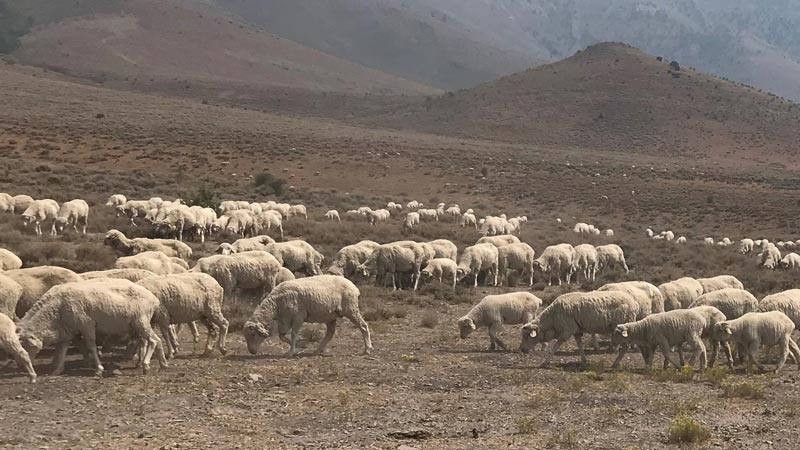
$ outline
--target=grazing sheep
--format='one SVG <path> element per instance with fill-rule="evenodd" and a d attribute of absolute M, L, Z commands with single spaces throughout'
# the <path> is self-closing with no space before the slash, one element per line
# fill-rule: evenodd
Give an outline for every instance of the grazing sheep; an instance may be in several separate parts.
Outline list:
<path fill-rule="evenodd" d="M 160 302 L 153 294 L 143 287 L 126 280 L 110 279 L 98 279 L 74 283 L 69 283 L 54 287 L 42 296 L 40 307 L 18 324 L 19 341 L 33 360 L 45 346 L 56 345 L 53 376 L 63 373 L 65 355 L 70 344 L 78 335 L 85 344 L 94 363 L 96 376 L 102 376 L 104 370 L 97 351 L 96 336 L 133 336 L 138 339 L 142 353 L 141 362 L 145 375 L 149 370 L 151 357 L 156 351 L 162 368 L 167 366 L 161 346 L 161 341 L 151 327 L 151 321 L 165 326 L 164 318 L 160 316 Z"/>
<path fill-rule="evenodd" d="M 380 244 L 369 240 L 364 240 L 352 245 L 346 246 L 339 250 L 332 260 L 331 264 L 324 272 L 328 274 L 342 276 L 352 280 L 356 272 L 356 268 L 360 265 L 365 263 L 372 253 Z"/>
<path fill-rule="evenodd" d="M 576 269 L 579 273 L 583 274 L 584 280 L 589 280 L 594 281 L 596 276 L 598 264 L 598 256 L 597 251 L 593 245 L 587 244 L 582 244 L 574 247 L 576 256 L 576 262 L 575 260 Z"/>
<path fill-rule="evenodd" d="M 152 251 L 157 251 L 171 257 L 176 256 L 185 259 L 189 259 L 192 254 L 191 248 L 186 244 L 176 240 L 139 238 L 129 239 L 121 232 L 117 230 L 110 230 L 105 234 L 104 244 L 113 248 L 119 256 L 132 256 L 143 252 Z"/>
<path fill-rule="evenodd" d="M 444 216 L 446 217 L 450 217 L 453 221 L 457 221 L 461 215 L 461 210 L 459 206 L 457 205 L 453 205 L 449 207 L 444 211 Z"/>
<path fill-rule="evenodd" d="M 727 320 L 724 314 L 717 308 L 710 306 L 698 306 L 690 310 L 699 314 L 705 321 L 705 325 L 701 337 L 710 341 L 712 345 L 712 353 L 708 361 L 708 366 L 713 367 L 715 363 L 721 345 L 729 367 L 732 363 L 732 353 L 729 344 L 715 339 L 713 335 L 715 324 Z M 681 347 L 678 347 L 679 355 L 681 355 L 681 362 L 683 360 L 681 352 Z M 694 362 L 692 357 L 690 361 L 691 365 Z"/>
<path fill-rule="evenodd" d="M 647 228 L 645 231 L 646 237 L 650 239 L 651 239 L 654 237 L 654 233 L 652 229 L 651 228 Z"/>
<path fill-rule="evenodd" d="M 237 209 L 236 210 L 226 212 L 229 217 L 227 225 L 225 227 L 225 231 L 245 237 L 247 235 L 253 236 L 256 235 L 257 224 L 253 213 L 248 210 Z"/>
<path fill-rule="evenodd" d="M 439 239 L 431 241 L 427 243 L 433 247 L 435 253 L 434 258 L 447 258 L 457 262 L 457 256 L 458 250 L 456 245 L 452 241 L 445 239 Z"/>
<path fill-rule="evenodd" d="M 439 214 L 436 209 L 418 209 L 417 212 L 421 220 L 433 220 L 438 222 Z"/>
<path fill-rule="evenodd" d="M 708 246 L 712 246 L 716 244 L 715 243 L 714 239 L 710 237 L 706 237 L 705 239 L 704 237 L 704 245 Z"/>
<path fill-rule="evenodd" d="M 117 217 L 127 216 L 132 226 L 137 226 L 134 219 L 137 217 L 145 217 L 150 210 L 159 209 L 157 205 L 148 200 L 129 200 L 122 205 L 119 205 L 115 207 Z"/>
<path fill-rule="evenodd" d="M 664 307 L 665 311 L 669 311 L 679 309 L 686 309 L 699 297 L 703 294 L 703 287 L 696 279 L 689 277 L 685 277 L 659 285 L 658 288 L 664 299 Z"/>
<path fill-rule="evenodd" d="M 287 215 L 287 217 L 302 217 L 308 221 L 307 209 L 305 205 L 299 204 L 297 205 L 291 205 Z"/>
<path fill-rule="evenodd" d="M 210 256 L 198 259 L 197 263 L 188 271 L 193 272 L 201 272 L 205 273 L 210 265 L 218 260 L 222 259 L 223 257 L 228 255 L 215 254 Z"/>
<path fill-rule="evenodd" d="M 149 251 L 136 254 L 136 255 L 118 258 L 114 265 L 115 269 L 138 269 L 147 270 L 158 275 L 167 275 L 175 273 L 181 273 L 185 271 L 184 268 L 173 263 L 171 259 L 163 253 L 155 251 Z"/>
<path fill-rule="evenodd" d="M 56 229 L 55 222 L 59 209 L 59 205 L 55 200 L 49 199 L 45 199 L 41 200 L 36 200 L 27 207 L 22 214 L 23 224 L 25 226 L 35 223 L 35 233 L 38 235 L 42 235 L 41 224 L 48 220 L 52 220 L 51 235 L 56 235 Z"/>
<path fill-rule="evenodd" d="M 720 275 L 712 278 L 701 278 L 697 279 L 703 288 L 703 292 L 706 293 L 728 288 L 739 289 L 739 290 L 744 289 L 743 284 L 736 277 L 729 275 Z"/>
<path fill-rule="evenodd" d="M 796 328 L 800 330 L 800 289 L 792 289 L 766 296 L 759 302 L 757 311 L 761 312 L 776 311 L 780 311 L 787 315 L 795 324 Z"/>
<path fill-rule="evenodd" d="M 499 217 L 487 216 L 481 224 L 480 229 L 480 233 L 484 236 L 493 236 L 505 234 L 507 221 L 503 217 Z"/>
<path fill-rule="evenodd" d="M 618 245 L 614 244 L 609 244 L 605 245 L 599 246 L 596 247 L 598 258 L 598 270 L 613 269 L 617 267 L 622 267 L 625 271 L 626 275 L 629 271 L 622 248 Z"/>
<path fill-rule="evenodd" d="M 683 244 L 687 243 L 687 239 L 685 236 L 681 236 L 677 238 L 675 242 L 677 244 Z"/>
<path fill-rule="evenodd" d="M 281 267 L 275 279 L 275 284 L 276 286 L 283 282 L 292 280 L 296 279 L 294 273 L 285 267 Z"/>
<path fill-rule="evenodd" d="M 17 318 L 16 311 L 17 305 L 23 293 L 23 287 L 13 279 L 0 272 L 0 314 L 4 314 L 9 317 L 13 318 Z"/>
<path fill-rule="evenodd" d="M 572 275 L 575 271 L 576 257 L 575 249 L 569 244 L 559 244 L 547 247 L 533 263 L 534 270 L 548 275 L 548 286 L 552 285 L 553 277 L 555 274 L 559 287 L 563 281 L 570 284 Z"/>
<path fill-rule="evenodd" d="M 753 312 L 745 314 L 739 318 L 716 323 L 714 330 L 714 338 L 723 341 L 734 342 L 746 353 L 748 361 L 748 371 L 752 371 L 752 364 L 755 364 L 762 373 L 764 368 L 759 361 L 758 354 L 763 344 L 769 348 L 778 344 L 781 350 L 780 358 L 774 372 L 778 373 L 785 364 L 787 357 L 790 351 L 800 369 L 800 349 L 790 335 L 795 329 L 795 325 L 790 318 L 780 311 L 770 311 L 768 312 Z"/>
<path fill-rule="evenodd" d="M 515 234 L 519 235 L 521 231 L 522 224 L 527 222 L 527 217 L 523 216 L 519 216 L 521 217 L 517 217 L 509 219 L 506 225 L 504 232 L 507 234 L 513 235 Z"/>
<path fill-rule="evenodd" d="M 85 280 L 100 278 L 125 279 L 133 282 L 137 282 L 141 280 L 158 276 L 158 275 L 148 270 L 128 268 L 122 269 L 115 269 L 99 271 L 88 272 L 80 274 L 80 277 Z"/>
<path fill-rule="evenodd" d="M 338 211 L 336 210 L 330 210 L 325 213 L 324 217 L 329 220 L 334 221 L 341 222 L 341 219 Z"/>
<path fill-rule="evenodd" d="M 18 214 L 24 212 L 34 201 L 34 199 L 27 195 L 22 194 L 12 197 L 14 207 L 13 208 L 13 213 Z"/>
<path fill-rule="evenodd" d="M 416 210 L 424 206 L 423 203 L 414 200 L 407 203 L 406 208 L 410 210 Z"/>
<path fill-rule="evenodd" d="M 631 344 L 639 346 L 647 368 L 651 369 L 653 365 L 654 355 L 656 347 L 660 349 L 664 357 L 664 369 L 670 362 L 678 369 L 683 365 L 683 359 L 681 355 L 681 365 L 677 364 L 670 356 L 670 349 L 688 343 L 694 349 L 693 360 L 700 355 L 700 370 L 704 370 L 707 365 L 707 358 L 706 349 L 701 337 L 706 321 L 700 314 L 691 310 L 674 310 L 669 312 L 657 313 L 646 317 L 638 321 L 617 325 L 612 335 L 612 342 L 621 345 L 625 350 Z"/>
<path fill-rule="evenodd" d="M 247 343 L 248 351 L 255 355 L 263 341 L 270 336 L 268 328 L 274 319 L 277 323 L 278 335 L 281 340 L 290 344 L 288 356 L 295 355 L 297 338 L 303 323 L 325 323 L 327 328 L 325 336 L 316 350 L 315 354 L 323 354 L 326 347 L 335 334 L 337 318 L 344 317 L 348 319 L 361 331 L 364 342 L 364 354 L 368 354 L 373 347 L 371 341 L 369 327 L 359 311 L 359 290 L 353 283 L 344 278 L 331 275 L 322 275 L 314 277 L 299 279 L 285 282 L 278 286 L 263 300 L 244 327 L 243 333 Z M 285 337 L 291 332 L 290 338 Z"/>
<path fill-rule="evenodd" d="M 36 383 L 37 376 L 28 353 L 20 343 L 17 333 L 17 327 L 13 320 L 4 314 L 0 313 L 0 352 L 4 352 L 11 356 L 16 362 L 18 366 L 26 371 L 31 383 Z"/>
<path fill-rule="evenodd" d="M 211 228 L 211 233 L 218 233 L 226 228 L 229 222 L 230 217 L 224 215 L 219 217 L 212 223 Z"/>
<path fill-rule="evenodd" d="M 790 253 L 783 257 L 780 263 L 780 267 L 783 269 L 795 269 L 800 268 L 800 256 L 796 253 Z"/>
<path fill-rule="evenodd" d="M 430 260 L 421 272 L 421 276 L 423 280 L 434 279 L 438 281 L 441 285 L 445 279 L 448 280 L 452 279 L 452 287 L 455 291 L 457 280 L 457 274 L 458 266 L 456 262 L 449 258 L 436 258 Z"/>
<path fill-rule="evenodd" d="M 473 213 L 467 212 L 462 215 L 460 222 L 460 227 L 464 228 L 468 226 L 474 227 L 477 231 L 478 227 L 476 217 Z"/>
<path fill-rule="evenodd" d="M 0 193 L 0 212 L 9 212 L 14 213 L 14 200 L 12 196 L 6 193 Z"/>
<path fill-rule="evenodd" d="M 650 283 L 642 281 L 627 281 L 629 282 L 609 283 L 599 288 L 598 291 L 622 291 L 627 293 L 633 297 L 639 305 L 639 310 L 636 320 L 640 320 L 651 314 L 664 312 L 665 309 L 663 296 L 658 288 Z"/>
<path fill-rule="evenodd" d="M 285 267 L 294 272 L 303 271 L 306 275 L 311 276 L 319 274 L 321 271 L 319 266 L 317 252 L 309 245 L 303 241 L 289 241 L 291 242 L 275 243 L 265 245 L 264 250 L 272 255 Z M 306 245 L 300 245 L 301 242 Z"/>
<path fill-rule="evenodd" d="M 55 229 L 57 233 L 63 233 L 65 228 L 71 225 L 77 234 L 79 224 L 82 228 L 81 233 L 86 235 L 86 229 L 88 224 L 89 206 L 86 201 L 79 199 L 74 200 L 63 203 L 57 213 L 54 224 Z"/>
<path fill-rule="evenodd" d="M 527 353 L 534 348 L 537 343 L 544 343 L 556 339 L 540 366 L 545 368 L 563 343 L 571 337 L 575 339 L 582 364 L 587 363 L 581 340 L 583 334 L 611 334 L 618 325 L 635 321 L 638 310 L 637 302 L 627 293 L 619 291 L 595 292 L 578 292 L 561 295 L 530 322 L 523 326 L 521 331 L 522 337 L 520 349 L 523 353 Z M 626 345 L 623 344 L 612 367 L 616 368 L 624 355 Z"/>
<path fill-rule="evenodd" d="M 108 206 L 115 207 L 124 205 L 127 201 L 127 200 L 126 196 L 119 194 L 115 194 L 110 196 L 104 206 Z"/>
<path fill-rule="evenodd" d="M 279 231 L 280 240 L 284 240 L 284 230 L 282 226 L 283 217 L 278 210 L 268 210 L 258 214 L 255 218 L 255 226 L 253 234 L 259 232 L 264 229 L 268 231 L 275 228 Z"/>
<path fill-rule="evenodd" d="M 417 290 L 421 271 L 426 256 L 424 246 L 411 242 L 396 242 L 378 246 L 363 264 L 359 265 L 357 269 L 363 276 L 368 277 L 374 272 L 376 276 L 376 283 L 385 282 L 385 276 L 389 275 L 392 282 L 393 291 L 400 287 L 397 277 L 397 273 L 411 273 L 413 285 L 413 290 Z"/>
<path fill-rule="evenodd" d="M 393 202 L 394 201 L 391 201 L 387 203 L 386 209 L 387 209 L 391 211 L 395 211 L 400 212 L 403 208 L 402 204 Z"/>
<path fill-rule="evenodd" d="M 6 249 L 0 248 L 0 271 L 14 270 L 22 267 L 22 261 L 17 255 L 10 251 Z"/>
<path fill-rule="evenodd" d="M 479 273 L 486 272 L 485 285 L 497 286 L 498 276 L 499 254 L 497 247 L 489 243 L 481 243 L 465 248 L 459 261 L 457 271 L 459 281 L 470 275 L 474 276 L 474 282 L 473 286 L 477 288 Z M 491 281 L 491 276 L 493 276 L 493 281 Z"/>
<path fill-rule="evenodd" d="M 220 351 L 223 355 L 227 353 L 225 342 L 228 329 L 228 322 L 222 315 L 223 289 L 213 277 L 203 273 L 185 273 L 145 279 L 137 282 L 156 296 L 160 302 L 161 313 L 169 324 L 190 324 L 201 319 L 208 329 L 207 341 L 203 355 L 208 355 L 213 351 L 215 338 L 219 333 L 218 346 Z M 165 343 L 165 352 L 168 357 L 172 357 L 180 349 L 176 334 L 167 328 L 161 330 Z"/>
<path fill-rule="evenodd" d="M 220 213 L 224 215 L 230 212 L 235 211 L 240 209 L 239 205 L 234 201 L 222 201 L 217 209 L 221 212 Z"/>
<path fill-rule="evenodd" d="M 223 288 L 226 296 L 231 296 L 239 289 L 257 289 L 265 294 L 274 288 L 276 278 L 282 266 L 273 255 L 265 251 L 250 251 L 229 255 L 215 255 L 201 264 L 202 258 L 192 271 L 200 271 L 213 276 Z"/>
<path fill-rule="evenodd" d="M 165 216 L 155 223 L 156 230 L 163 235 L 173 237 L 177 235 L 179 241 L 183 241 L 183 235 L 184 231 L 191 231 L 195 229 L 197 216 L 188 206 L 181 205 L 181 206 L 171 208 L 167 210 Z"/>
<path fill-rule="evenodd" d="M 219 245 L 217 252 L 224 255 L 228 255 L 248 251 L 261 250 L 261 251 L 265 250 L 267 244 L 275 244 L 275 240 L 266 235 L 261 235 L 248 238 L 238 239 L 231 244 L 223 243 Z"/>
<path fill-rule="evenodd" d="M 498 248 L 507 245 L 519 243 L 521 242 L 519 238 L 515 236 L 506 234 L 508 235 L 504 235 L 486 236 L 479 238 L 476 242 L 476 244 L 490 243 L 491 244 Z"/>
<path fill-rule="evenodd" d="M 755 245 L 754 240 L 747 238 L 740 240 L 738 252 L 742 254 L 749 255 L 754 251 Z"/>
<path fill-rule="evenodd" d="M 412 229 L 420 225 L 420 214 L 417 212 L 410 212 L 406 214 L 403 225 L 403 229 Z"/>
<path fill-rule="evenodd" d="M 508 271 L 513 270 L 518 271 L 521 277 L 528 276 L 528 285 L 533 287 L 533 264 L 535 257 L 535 251 L 531 246 L 525 243 L 516 243 L 503 246 L 498 249 L 498 266 L 499 276 L 501 285 L 505 279 L 505 284 L 509 286 L 508 277 Z"/>
<path fill-rule="evenodd" d="M 67 283 L 78 282 L 82 281 L 81 277 L 71 270 L 54 266 L 39 266 L 36 267 L 20 269 L 3 272 L 2 274 L 13 280 L 22 288 L 22 292 L 16 304 L 15 311 L 16 317 L 23 318 L 33 305 L 50 289 L 55 286 Z"/>
<path fill-rule="evenodd" d="M 390 220 L 391 216 L 390 212 L 385 209 L 378 209 L 380 210 L 370 211 L 367 214 L 367 218 L 371 226 L 374 226 L 378 222 L 384 222 Z"/>
<path fill-rule="evenodd" d="M 582 222 L 579 222 L 575 224 L 573 228 L 573 232 L 579 234 L 591 234 L 591 230 L 590 225 L 587 224 Z"/>
<path fill-rule="evenodd" d="M 481 327 L 487 327 L 490 340 L 489 350 L 493 351 L 499 348 L 506 350 L 506 346 L 497 335 L 501 330 L 503 324 L 526 324 L 532 321 L 542 304 L 542 300 L 528 292 L 514 292 L 505 294 L 486 296 L 465 315 L 458 320 L 460 339 L 466 339 L 472 332 Z"/>
<path fill-rule="evenodd" d="M 720 310 L 726 317 L 729 320 L 737 319 L 747 313 L 754 312 L 758 309 L 758 301 L 751 293 L 740 289 L 726 288 L 704 294 L 698 298 L 690 305 L 689 309 L 700 306 L 712 306 Z"/>

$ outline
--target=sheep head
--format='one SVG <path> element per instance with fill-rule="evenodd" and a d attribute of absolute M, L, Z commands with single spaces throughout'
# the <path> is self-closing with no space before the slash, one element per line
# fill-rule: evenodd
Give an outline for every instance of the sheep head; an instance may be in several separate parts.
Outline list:
<path fill-rule="evenodd" d="M 216 253 L 224 255 L 229 255 L 233 253 L 236 253 L 235 249 L 231 244 L 225 243 L 221 243 L 218 248 Z"/>
<path fill-rule="evenodd" d="M 34 360 L 43 347 L 43 343 L 41 339 L 24 331 L 20 331 L 20 329 L 16 329 L 19 335 L 19 341 L 22 346 L 28 353 L 31 360 Z"/>
<path fill-rule="evenodd" d="M 465 339 L 477 328 L 474 322 L 471 318 L 467 317 L 463 317 L 458 320 L 459 331 L 461 339 Z"/>
<path fill-rule="evenodd" d="M 519 349 L 521 352 L 526 354 L 533 350 L 536 344 L 540 342 L 544 342 L 544 337 L 539 327 L 538 323 L 528 323 L 521 328 L 521 340 Z"/>
<path fill-rule="evenodd" d="M 66 227 L 67 225 L 67 218 L 63 217 L 59 217 L 55 219 L 55 223 L 54 224 L 56 229 L 58 233 L 62 233 Z"/>
<path fill-rule="evenodd" d="M 714 329 L 713 335 L 714 339 L 721 341 L 728 341 L 732 336 L 732 331 L 730 327 L 730 322 L 719 322 L 715 324 Z"/>
<path fill-rule="evenodd" d="M 630 336 L 629 335 L 628 327 L 624 324 L 621 324 L 616 326 L 616 327 L 612 334 L 612 342 L 615 344 L 623 344 L 628 342 Z"/>
<path fill-rule="evenodd" d="M 35 217 L 31 215 L 23 215 L 22 218 L 23 222 L 23 226 L 27 226 L 29 225 L 35 221 Z"/>
<path fill-rule="evenodd" d="M 251 321 L 249 321 L 244 325 L 243 332 L 247 345 L 247 347 L 249 352 L 254 355 L 258 353 L 258 349 L 265 340 L 270 337 L 270 331 L 260 323 Z"/>

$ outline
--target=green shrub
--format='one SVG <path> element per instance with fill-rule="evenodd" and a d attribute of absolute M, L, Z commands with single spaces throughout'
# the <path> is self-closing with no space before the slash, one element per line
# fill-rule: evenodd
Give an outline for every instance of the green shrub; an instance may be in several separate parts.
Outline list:
<path fill-rule="evenodd" d="M 668 439 L 670 443 L 701 443 L 710 439 L 711 433 L 709 429 L 697 420 L 687 416 L 682 416 L 673 420 L 668 430 Z"/>
<path fill-rule="evenodd" d="M 765 387 L 763 384 L 753 381 L 746 381 L 722 384 L 723 394 L 726 397 L 736 397 L 748 399 L 762 399 L 764 396 L 764 391 Z"/>

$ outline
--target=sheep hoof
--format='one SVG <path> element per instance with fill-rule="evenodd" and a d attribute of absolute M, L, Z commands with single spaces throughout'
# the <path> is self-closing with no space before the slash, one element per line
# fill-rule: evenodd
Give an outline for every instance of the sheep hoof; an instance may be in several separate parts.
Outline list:
<path fill-rule="evenodd" d="M 30 383 L 36 383 L 37 381 L 37 377 L 35 376 L 30 376 L 29 379 Z"/>

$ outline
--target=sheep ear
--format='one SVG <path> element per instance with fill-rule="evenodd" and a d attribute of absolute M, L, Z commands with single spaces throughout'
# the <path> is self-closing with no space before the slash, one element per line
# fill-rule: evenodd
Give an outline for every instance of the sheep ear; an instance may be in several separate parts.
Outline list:
<path fill-rule="evenodd" d="M 470 320 L 469 323 L 470 327 L 472 330 L 476 330 L 476 326 L 474 322 L 475 321 Z"/>
<path fill-rule="evenodd" d="M 269 332 L 262 324 L 258 324 L 256 327 L 256 332 L 263 337 L 268 338 L 269 336 Z"/>
<path fill-rule="evenodd" d="M 730 335 L 732 334 L 732 332 L 730 328 L 726 327 L 725 330 L 726 333 Z"/>
<path fill-rule="evenodd" d="M 535 338 L 537 336 L 537 332 L 536 329 L 532 329 L 529 334 L 529 335 L 531 338 Z"/>
<path fill-rule="evenodd" d="M 621 336 L 624 337 L 628 337 L 628 331 L 624 329 L 622 330 L 621 331 Z"/>

